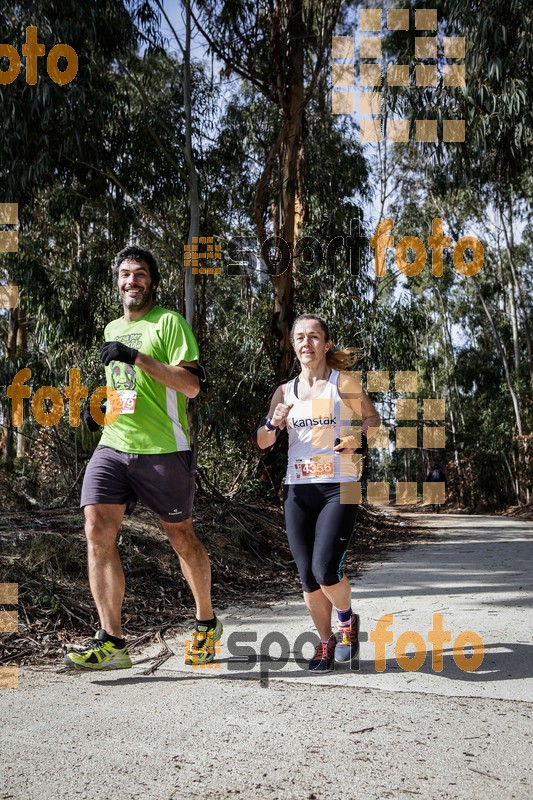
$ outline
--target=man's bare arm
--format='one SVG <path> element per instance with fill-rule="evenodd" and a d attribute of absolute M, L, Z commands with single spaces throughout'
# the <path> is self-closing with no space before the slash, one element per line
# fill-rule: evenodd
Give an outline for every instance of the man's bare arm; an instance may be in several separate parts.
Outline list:
<path fill-rule="evenodd" d="M 165 386 L 181 393 L 192 399 L 200 392 L 200 383 L 198 377 L 184 368 L 188 366 L 197 367 L 197 362 L 181 362 L 178 366 L 167 365 L 143 353 L 139 352 L 135 360 L 135 366 L 142 370 L 155 380 Z"/>

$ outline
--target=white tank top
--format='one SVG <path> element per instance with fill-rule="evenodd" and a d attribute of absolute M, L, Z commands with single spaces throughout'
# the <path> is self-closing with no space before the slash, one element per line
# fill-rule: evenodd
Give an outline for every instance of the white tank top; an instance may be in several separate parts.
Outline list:
<path fill-rule="evenodd" d="M 284 404 L 293 404 L 286 421 L 289 439 L 288 462 L 285 484 L 303 483 L 341 483 L 361 480 L 361 457 L 357 455 L 341 455 L 332 451 L 336 440 L 354 431 L 351 413 L 346 404 L 341 402 L 338 387 L 339 371 L 332 369 L 327 383 L 319 397 L 309 400 L 300 400 L 295 393 L 295 383 L 298 378 L 289 381 L 284 388 Z M 347 417 L 350 413 L 350 418 L 342 419 L 341 414 Z"/>

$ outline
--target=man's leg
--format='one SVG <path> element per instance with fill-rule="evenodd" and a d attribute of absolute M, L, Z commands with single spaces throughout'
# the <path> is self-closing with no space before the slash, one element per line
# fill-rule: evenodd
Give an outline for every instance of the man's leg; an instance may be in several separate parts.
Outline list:
<path fill-rule="evenodd" d="M 126 505 L 103 504 L 85 505 L 85 527 L 88 549 L 88 567 L 90 588 L 98 611 L 101 627 L 113 637 L 122 638 L 121 612 L 125 589 L 125 578 L 116 542 L 116 537 L 122 521 Z"/>
<path fill-rule="evenodd" d="M 88 549 L 88 567 L 90 587 L 98 612 L 101 627 L 86 649 L 68 652 L 64 660 L 69 668 L 79 670 L 106 670 L 131 668 L 132 664 L 122 633 L 121 624 L 121 611 L 125 588 L 125 579 L 116 543 L 116 538 L 126 506 L 125 504 L 98 504 L 86 503 L 84 507 L 86 536 Z"/>
<path fill-rule="evenodd" d="M 161 520 L 163 526 L 171 544 L 179 558 L 183 574 L 193 594 L 196 606 L 196 622 L 191 641 L 185 643 L 185 663 L 195 666 L 209 664 L 213 661 L 223 630 L 222 622 L 215 617 L 211 600 L 211 570 L 209 557 L 205 548 L 196 535 L 191 518 L 182 522 L 172 523 Z"/>
<path fill-rule="evenodd" d="M 211 599 L 211 568 L 208 554 L 204 546 L 196 535 L 191 518 L 178 523 L 171 523 L 160 520 L 172 546 L 179 558 L 183 574 L 192 592 L 196 606 L 196 619 L 201 620 L 210 620 L 214 617 Z"/>

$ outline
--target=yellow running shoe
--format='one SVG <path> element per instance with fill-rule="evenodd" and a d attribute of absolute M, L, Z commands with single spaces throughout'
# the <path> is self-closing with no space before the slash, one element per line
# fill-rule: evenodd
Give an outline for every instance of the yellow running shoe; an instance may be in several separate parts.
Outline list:
<path fill-rule="evenodd" d="M 223 631 L 223 626 L 219 619 L 215 617 L 216 621 L 215 627 L 210 628 L 197 622 L 192 634 L 192 641 L 188 650 L 185 651 L 185 664 L 200 665 L 212 662 L 216 653 L 216 647 L 220 642 L 220 638 Z"/>
<path fill-rule="evenodd" d="M 126 646 L 119 648 L 109 640 L 107 632 L 102 629 L 96 632 L 95 637 L 89 644 L 86 650 L 70 651 L 65 657 L 64 662 L 68 667 L 79 670 L 103 670 L 124 669 L 132 667 L 132 663 Z"/>

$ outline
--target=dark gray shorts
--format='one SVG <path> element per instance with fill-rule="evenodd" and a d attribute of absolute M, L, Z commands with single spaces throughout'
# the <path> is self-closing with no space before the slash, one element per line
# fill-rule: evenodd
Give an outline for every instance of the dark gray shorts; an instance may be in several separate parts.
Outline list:
<path fill-rule="evenodd" d="M 80 506 L 95 504 L 126 504 L 126 514 L 132 514 L 138 498 L 165 522 L 180 522 L 191 517 L 195 486 L 193 457 L 190 451 L 161 454 L 133 454 L 121 452 L 109 447 L 98 445 L 87 466 L 82 487 Z"/>

